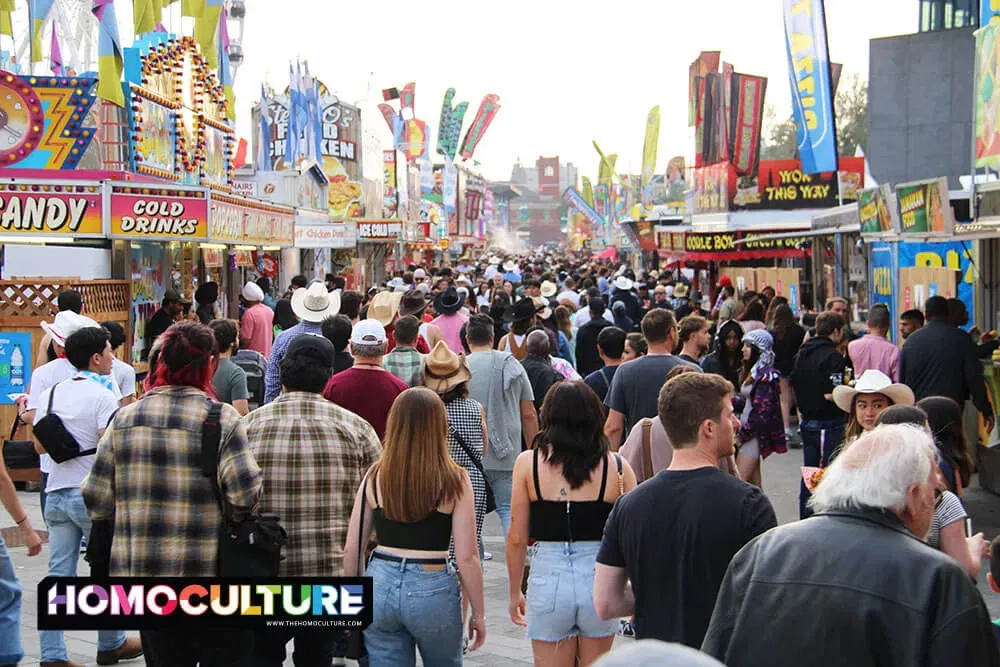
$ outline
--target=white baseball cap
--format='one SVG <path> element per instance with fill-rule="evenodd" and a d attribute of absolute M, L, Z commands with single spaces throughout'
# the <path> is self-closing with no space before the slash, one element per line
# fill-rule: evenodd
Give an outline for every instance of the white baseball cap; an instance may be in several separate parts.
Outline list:
<path fill-rule="evenodd" d="M 426 273 L 424 269 L 418 267 L 413 273 L 414 279 L 422 279 L 426 278 Z"/>
<path fill-rule="evenodd" d="M 351 343 L 358 345 L 376 345 L 384 343 L 388 341 L 384 326 L 377 320 L 373 319 L 366 319 L 355 324 L 352 330 Z"/>

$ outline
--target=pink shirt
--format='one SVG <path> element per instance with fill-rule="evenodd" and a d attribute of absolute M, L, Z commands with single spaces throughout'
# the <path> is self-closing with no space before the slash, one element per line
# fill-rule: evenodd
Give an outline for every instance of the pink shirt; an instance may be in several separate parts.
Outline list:
<path fill-rule="evenodd" d="M 431 323 L 439 328 L 442 333 L 442 338 L 448 347 L 456 354 L 460 355 L 464 354 L 464 350 L 461 344 L 460 335 L 461 328 L 470 318 L 460 312 L 452 315 L 441 315 L 434 319 Z"/>
<path fill-rule="evenodd" d="M 241 339 L 249 341 L 245 347 L 256 351 L 269 358 L 273 340 L 273 321 L 274 313 L 268 306 L 259 303 L 244 311 L 240 332 Z"/>
<path fill-rule="evenodd" d="M 898 347 L 883 337 L 868 333 L 860 338 L 849 343 L 848 352 L 854 367 L 854 377 L 860 377 L 865 370 L 874 369 L 881 371 L 888 376 L 895 382 L 899 382 L 899 351 Z"/>

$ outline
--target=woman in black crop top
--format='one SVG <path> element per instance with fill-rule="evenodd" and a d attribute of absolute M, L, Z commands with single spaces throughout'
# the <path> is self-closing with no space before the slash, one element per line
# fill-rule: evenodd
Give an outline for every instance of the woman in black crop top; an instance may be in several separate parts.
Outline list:
<path fill-rule="evenodd" d="M 449 457 L 447 442 L 447 416 L 444 404 L 434 392 L 422 387 L 409 389 L 398 396 L 389 413 L 382 455 L 369 471 L 357 493 L 344 552 L 344 575 L 365 574 L 358 566 L 359 543 L 369 541 L 373 528 L 378 545 L 369 562 L 366 574 L 374 580 L 374 621 L 363 633 L 372 666 L 415 664 L 415 644 L 425 665 L 458 666 L 462 664 L 463 625 L 459 586 L 473 609 L 468 633 L 473 651 L 485 641 L 483 582 L 476 533 L 474 494 L 468 473 Z M 453 535 L 460 578 L 448 560 L 449 545 Z"/>
<path fill-rule="evenodd" d="M 506 538 L 511 618 L 514 623 L 527 626 L 536 664 L 553 665 L 589 665 L 611 648 L 618 622 L 601 620 L 592 604 L 595 564 L 605 522 L 616 499 L 636 486 L 635 475 L 627 462 L 609 451 L 609 442 L 603 434 L 604 409 L 597 395 L 583 382 L 561 382 L 550 389 L 541 407 L 542 430 L 535 439 L 534 450 L 520 454 L 514 466 L 510 529 Z M 527 600 L 520 591 L 529 537 L 537 541 L 528 583 Z"/>

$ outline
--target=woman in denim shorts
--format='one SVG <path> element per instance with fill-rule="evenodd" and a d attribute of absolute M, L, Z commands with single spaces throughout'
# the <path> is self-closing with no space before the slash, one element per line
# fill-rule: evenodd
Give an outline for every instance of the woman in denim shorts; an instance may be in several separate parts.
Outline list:
<path fill-rule="evenodd" d="M 358 566 L 359 543 L 366 545 L 374 527 L 378 545 L 369 562 L 367 574 L 374 579 L 373 623 L 363 632 L 370 665 L 414 666 L 418 648 L 424 665 L 459 667 L 463 661 L 463 623 L 460 604 L 460 587 L 471 603 L 473 615 L 469 626 L 470 651 L 479 648 L 485 639 L 485 624 L 483 582 L 477 545 L 473 489 L 467 472 L 449 457 L 447 442 L 448 417 L 442 400 L 433 392 L 423 387 L 410 389 L 399 395 L 390 410 L 382 455 L 367 474 L 357 494 L 344 553 L 344 573 L 365 574 Z M 447 558 L 453 535 L 458 574 Z"/>
<path fill-rule="evenodd" d="M 610 649 L 619 621 L 603 621 L 596 613 L 593 600 L 595 563 L 605 523 L 616 499 L 636 486 L 635 475 L 628 463 L 609 451 L 609 443 L 603 433 L 604 412 L 599 398 L 584 382 L 558 382 L 547 394 L 540 412 L 542 428 L 535 441 L 533 450 L 520 454 L 514 466 L 510 529 L 506 540 L 510 598 L 509 613 L 514 624 L 527 626 L 536 664 L 560 666 L 589 665 Z M 531 563 L 526 600 L 521 591 L 527 539 L 536 539 L 536 550 Z"/>

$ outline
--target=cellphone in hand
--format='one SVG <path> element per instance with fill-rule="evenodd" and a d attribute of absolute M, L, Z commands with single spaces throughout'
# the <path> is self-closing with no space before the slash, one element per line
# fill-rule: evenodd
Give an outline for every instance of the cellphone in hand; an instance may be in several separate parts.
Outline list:
<path fill-rule="evenodd" d="M 967 517 L 966 518 L 964 523 L 965 527 L 965 535 L 967 538 L 972 536 L 972 523 L 971 518 Z"/>

